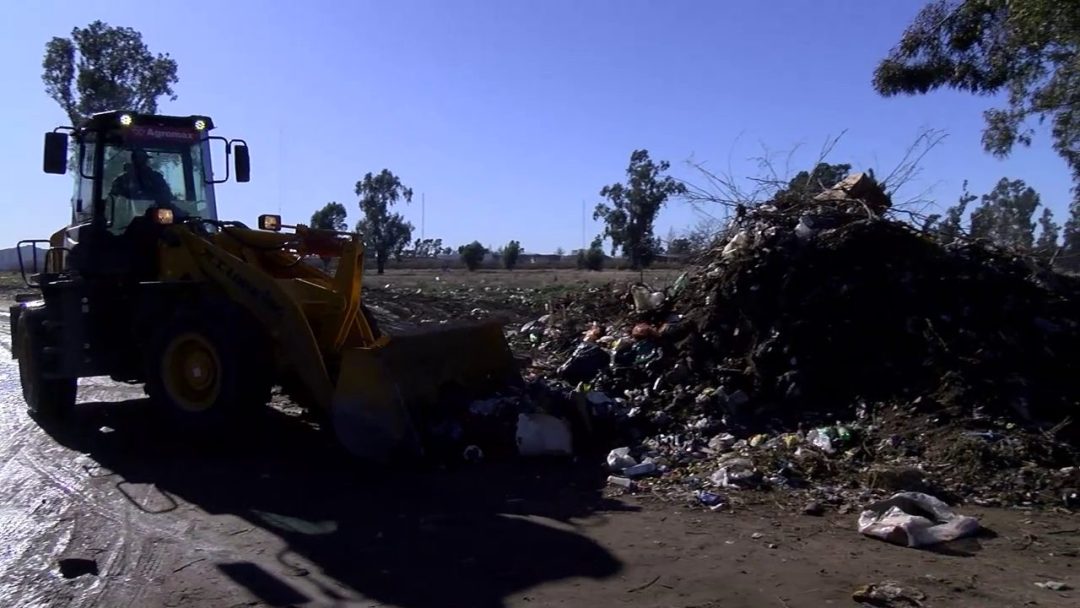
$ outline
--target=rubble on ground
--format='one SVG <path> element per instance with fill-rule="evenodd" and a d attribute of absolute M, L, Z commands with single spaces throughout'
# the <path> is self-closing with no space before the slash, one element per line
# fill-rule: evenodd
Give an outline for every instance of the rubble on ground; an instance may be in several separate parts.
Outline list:
<path fill-rule="evenodd" d="M 958 242 L 945 246 L 903 222 L 883 218 L 889 200 L 867 176 L 855 175 L 813 200 L 755 207 L 733 221 L 728 238 L 669 288 L 605 286 L 565 296 L 549 313 L 510 331 L 513 346 L 534 356 L 531 383 L 559 396 L 570 420 L 596 444 L 623 449 L 607 459 L 619 487 L 685 497 L 710 508 L 727 503 L 726 495 L 750 489 L 801 492 L 814 501 L 814 512 L 911 491 L 991 505 L 1063 504 L 1079 485 L 1077 404 L 1080 382 L 1080 279 L 1048 270 L 1030 259 L 978 243 Z M 643 462 L 648 472 L 633 477 L 626 472 Z"/>

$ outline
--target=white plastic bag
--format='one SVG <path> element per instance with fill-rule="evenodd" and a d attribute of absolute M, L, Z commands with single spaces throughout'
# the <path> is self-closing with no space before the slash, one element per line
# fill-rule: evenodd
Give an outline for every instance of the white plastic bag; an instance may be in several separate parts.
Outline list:
<path fill-rule="evenodd" d="M 749 234 L 745 231 L 740 231 L 730 240 L 724 248 L 721 254 L 722 258 L 727 259 L 731 258 L 751 245 L 751 239 Z"/>
<path fill-rule="evenodd" d="M 860 514 L 858 522 L 859 533 L 881 539 L 891 543 L 909 547 L 923 547 L 974 535 L 980 528 L 978 520 L 972 517 L 956 514 L 942 501 L 932 496 L 917 492 L 900 492 L 887 499 L 870 505 Z"/>
<path fill-rule="evenodd" d="M 571 455 L 572 451 L 572 443 L 571 432 L 566 422 L 559 418 L 546 414 L 523 414 L 518 414 L 518 420 L 516 438 L 519 455 L 526 456 Z"/>
<path fill-rule="evenodd" d="M 620 447 L 610 451 L 606 460 L 608 468 L 614 472 L 621 472 L 628 468 L 632 467 L 638 464 L 635 458 L 629 454 L 631 448 L 627 447 Z"/>
<path fill-rule="evenodd" d="M 651 292 L 647 287 L 640 285 L 633 285 L 630 289 L 636 310 L 640 312 L 652 310 L 657 308 L 663 304 L 665 297 L 663 292 Z"/>

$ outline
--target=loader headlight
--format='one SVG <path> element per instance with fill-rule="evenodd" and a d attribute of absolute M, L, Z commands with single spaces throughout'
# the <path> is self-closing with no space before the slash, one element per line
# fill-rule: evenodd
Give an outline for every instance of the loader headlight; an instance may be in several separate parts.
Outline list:
<path fill-rule="evenodd" d="M 196 120 L 194 124 L 194 128 L 198 131 L 202 131 L 206 129 L 206 124 L 205 120 L 199 119 L 197 120 Z"/>
<path fill-rule="evenodd" d="M 153 210 L 151 216 L 154 222 L 161 225 L 172 224 L 174 220 L 174 215 L 172 209 L 158 208 Z"/>
<path fill-rule="evenodd" d="M 129 126 L 132 124 L 133 120 L 132 116 L 129 114 L 122 114 L 119 118 L 120 124 L 123 126 Z"/>
<path fill-rule="evenodd" d="M 260 230 L 274 231 L 276 232 L 281 230 L 281 217 L 278 215 L 264 214 L 259 216 L 258 221 L 258 226 Z"/>

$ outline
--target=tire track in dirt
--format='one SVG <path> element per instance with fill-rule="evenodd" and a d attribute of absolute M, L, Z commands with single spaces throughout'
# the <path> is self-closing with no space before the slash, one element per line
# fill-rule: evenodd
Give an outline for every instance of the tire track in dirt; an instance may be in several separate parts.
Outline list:
<path fill-rule="evenodd" d="M 158 592 L 151 584 L 169 571 L 170 562 L 186 557 L 184 521 L 150 519 L 131 513 L 136 509 L 115 487 L 124 480 L 111 472 L 95 477 L 90 474 L 98 464 L 89 457 L 57 444 L 27 416 L 19 385 L 17 364 L 12 360 L 7 314 L 0 314 L 0 423 L 0 489 L 3 493 L 0 508 L 0 602 L 4 605 L 86 607 L 155 605 Z M 80 401 L 129 397 L 133 387 L 117 386 L 96 378 L 80 381 Z M 101 574 L 66 580 L 58 573 L 57 560 L 68 556 L 95 559 Z"/>

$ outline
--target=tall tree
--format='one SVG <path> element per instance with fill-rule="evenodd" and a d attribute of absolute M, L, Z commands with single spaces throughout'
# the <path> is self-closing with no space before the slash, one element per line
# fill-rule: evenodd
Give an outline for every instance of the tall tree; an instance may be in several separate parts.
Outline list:
<path fill-rule="evenodd" d="M 670 177 L 662 175 L 670 166 L 666 160 L 656 163 L 651 160 L 647 150 L 633 150 L 627 170 L 627 184 L 618 183 L 606 186 L 599 193 L 611 203 L 599 203 L 594 210 L 593 219 L 602 219 L 605 224 L 604 236 L 611 238 L 613 254 L 620 247 L 634 269 L 640 269 L 648 265 L 656 255 L 657 240 L 653 234 L 653 223 L 660 209 L 670 197 L 686 194 L 686 186 Z"/>
<path fill-rule="evenodd" d="M 689 238 L 683 237 L 677 237 L 670 241 L 667 251 L 668 254 L 678 256 L 691 254 L 692 244 Z"/>
<path fill-rule="evenodd" d="M 167 54 L 152 54 L 143 41 L 141 33 L 129 27 L 113 27 L 97 19 L 84 28 L 74 27 L 70 38 L 54 37 L 46 44 L 42 67 L 42 78 L 48 95 L 60 105 L 73 125 L 77 125 L 94 113 L 122 109 L 138 112 L 155 113 L 159 97 L 166 96 L 171 100 L 177 99 L 171 86 L 178 82 L 176 61 Z"/>
<path fill-rule="evenodd" d="M 1034 210 L 1040 205 L 1040 198 L 1036 191 L 1021 180 L 1011 180 L 1002 177 L 990 193 L 982 196 L 980 206 L 973 211 L 971 217 L 971 236 L 986 239 L 999 245 L 1029 252 L 1034 246 L 1035 223 L 1033 219 Z"/>
<path fill-rule="evenodd" d="M 320 209 L 313 213 L 310 222 L 310 227 L 319 229 L 343 231 L 347 230 L 347 212 L 344 206 L 337 202 L 330 202 Z"/>
<path fill-rule="evenodd" d="M 345 231 L 347 228 L 347 212 L 345 208 L 342 204 L 335 202 L 330 202 L 320 209 L 314 212 L 310 221 L 310 227 L 319 229 Z M 320 256 L 325 270 L 329 271 L 331 263 L 333 258 L 329 256 Z"/>
<path fill-rule="evenodd" d="M 416 257 L 423 258 L 430 258 L 437 257 L 444 252 L 441 238 L 434 239 L 428 238 L 426 239 L 416 239 L 414 243 L 414 249 L 413 253 Z"/>
<path fill-rule="evenodd" d="M 1076 199 L 1070 207 L 1069 216 L 1065 224 L 1062 235 L 1062 247 L 1059 257 L 1059 264 L 1062 268 L 1074 271 L 1080 271 L 1080 203 Z"/>
<path fill-rule="evenodd" d="M 459 253 L 468 270 L 473 271 L 479 268 L 490 249 L 479 242 L 474 240 L 473 242 L 459 247 Z"/>
<path fill-rule="evenodd" d="M 391 208 L 400 201 L 411 202 L 413 193 L 412 189 L 403 185 L 400 179 L 387 169 L 383 169 L 379 174 L 369 172 L 355 185 L 355 193 L 360 197 L 359 205 L 364 217 L 357 223 L 357 230 L 363 234 L 366 246 L 375 253 L 377 274 L 383 274 L 386 262 L 390 256 L 399 257 L 404 249 L 411 241 L 413 226 L 397 213 L 391 213 Z"/>
<path fill-rule="evenodd" d="M 934 0 L 924 7 L 903 34 L 897 46 L 878 64 L 873 77 L 873 85 L 881 95 L 918 94 L 945 87 L 980 95 L 1007 93 L 1005 106 L 984 111 L 985 127 L 982 140 L 984 149 L 999 157 L 1007 156 L 1016 144 L 1029 145 L 1034 135 L 1028 121 L 1050 119 L 1053 144 L 1073 172 L 1075 198 L 1071 215 L 1080 217 L 1080 129 L 1080 6 L 1080 2 L 1057 0 Z"/>
<path fill-rule="evenodd" d="M 524 251 L 518 240 L 511 240 L 502 250 L 501 258 L 504 266 L 507 270 L 512 270 L 515 268 L 520 255 Z"/>
<path fill-rule="evenodd" d="M 1039 236 L 1035 244 L 1035 254 L 1044 259 L 1049 260 L 1054 258 L 1059 246 L 1060 226 L 1054 221 L 1052 210 L 1048 207 L 1044 207 L 1042 214 L 1039 220 L 1040 232 Z"/>

